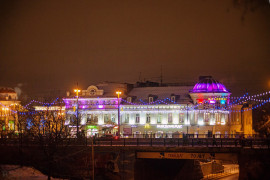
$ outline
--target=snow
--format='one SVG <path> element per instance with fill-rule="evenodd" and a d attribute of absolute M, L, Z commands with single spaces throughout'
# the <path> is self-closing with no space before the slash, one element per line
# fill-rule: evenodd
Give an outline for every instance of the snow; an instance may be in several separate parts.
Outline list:
<path fill-rule="evenodd" d="M 47 175 L 42 174 L 41 172 L 37 170 L 32 167 L 21 166 L 17 165 L 1 165 L 0 168 L 0 173 L 1 171 L 0 178 L 1 179 L 5 179 L 10 180 L 8 179 L 17 180 L 27 180 L 31 179 L 40 180 L 44 180 L 48 178 Z M 59 180 L 56 178 L 50 178 L 53 180 Z"/>

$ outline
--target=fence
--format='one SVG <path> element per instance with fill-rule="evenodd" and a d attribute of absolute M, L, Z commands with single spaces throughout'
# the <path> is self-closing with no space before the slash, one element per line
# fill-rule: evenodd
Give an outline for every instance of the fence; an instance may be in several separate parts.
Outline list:
<path fill-rule="evenodd" d="M 222 170 L 213 174 L 210 174 L 204 177 L 203 180 L 213 179 L 217 179 L 228 176 L 239 173 L 239 167 L 233 167 L 233 168 Z"/>
<path fill-rule="evenodd" d="M 99 146 L 151 146 L 182 147 L 232 147 L 255 148 L 270 148 L 270 142 L 268 139 L 256 138 L 250 139 L 228 138 L 191 138 L 185 137 L 187 138 L 122 138 L 118 139 L 110 138 L 93 138 L 93 141 L 94 145 Z M 87 141 L 91 141 L 90 139 Z"/>
<path fill-rule="evenodd" d="M 92 145 L 92 141 L 95 146 L 149 146 L 153 147 L 157 146 L 176 147 L 232 147 L 253 148 L 257 148 L 270 149 L 270 139 L 262 138 L 217 138 L 213 137 L 205 138 L 200 138 L 192 136 L 185 136 L 182 138 L 167 138 L 137 137 L 135 138 L 131 137 L 121 138 L 110 136 L 108 137 L 76 138 L 59 138 L 55 139 L 51 138 L 35 138 L 37 137 L 29 138 L 0 138 L 0 145 L 32 145 L 49 144 L 56 143 L 59 145 L 63 144 L 63 145 L 67 144 L 74 145 Z"/>

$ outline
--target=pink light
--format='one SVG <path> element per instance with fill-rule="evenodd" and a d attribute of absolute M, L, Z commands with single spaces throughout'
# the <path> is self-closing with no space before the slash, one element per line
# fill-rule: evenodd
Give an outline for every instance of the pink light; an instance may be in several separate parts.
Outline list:
<path fill-rule="evenodd" d="M 216 101 L 214 100 L 210 100 L 209 103 L 211 104 L 215 104 Z"/>

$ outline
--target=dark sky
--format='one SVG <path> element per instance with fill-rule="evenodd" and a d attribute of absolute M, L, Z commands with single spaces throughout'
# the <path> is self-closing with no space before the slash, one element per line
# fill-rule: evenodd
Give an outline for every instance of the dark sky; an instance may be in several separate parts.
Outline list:
<path fill-rule="evenodd" d="M 240 94 L 245 91 L 254 92 L 261 92 L 270 88 L 270 5 L 246 13 L 244 21 L 240 20 L 244 9 L 234 7 L 231 0 L 218 1 L 214 0 L 186 0 L 164 1 L 160 0 L 146 1 L 115 0 L 93 1 L 8 1 L 0 1 L 0 55 L 1 67 L 0 86 L 9 86 L 13 87 L 23 83 L 22 89 L 29 94 L 44 93 L 54 89 L 60 90 L 73 89 L 77 81 L 83 90 L 89 85 L 104 81 L 131 82 L 138 82 L 140 71 L 142 79 L 155 80 L 160 76 L 160 69 L 162 65 L 165 82 L 196 82 L 199 75 L 212 75 L 217 79 L 221 81 L 236 94 Z"/>

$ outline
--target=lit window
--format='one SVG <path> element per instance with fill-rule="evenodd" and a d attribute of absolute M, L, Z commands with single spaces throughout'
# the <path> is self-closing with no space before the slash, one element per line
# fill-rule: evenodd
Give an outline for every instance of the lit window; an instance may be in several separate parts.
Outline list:
<path fill-rule="evenodd" d="M 153 103 L 153 97 L 149 97 L 149 103 Z"/>
<path fill-rule="evenodd" d="M 150 114 L 146 114 L 146 123 L 150 123 L 151 119 L 150 118 Z"/>
<path fill-rule="evenodd" d="M 184 123 L 184 113 L 180 113 L 179 116 L 179 123 L 182 124 Z"/>
<path fill-rule="evenodd" d="M 219 113 L 215 113 L 215 116 L 216 124 L 221 124 L 221 120 L 220 115 Z"/>
<path fill-rule="evenodd" d="M 87 123 L 91 123 L 92 119 L 92 115 L 90 114 L 88 115 L 87 116 Z"/>
<path fill-rule="evenodd" d="M 210 113 L 204 113 L 204 122 L 209 122 L 210 118 Z"/>
<path fill-rule="evenodd" d="M 135 118 L 136 123 L 140 123 L 140 114 L 136 114 L 136 120 Z"/>
<path fill-rule="evenodd" d="M 128 97 L 127 100 L 130 104 L 132 101 L 132 97 Z"/>
<path fill-rule="evenodd" d="M 111 119 L 111 121 L 115 123 L 116 115 L 114 114 L 112 114 Z"/>
<path fill-rule="evenodd" d="M 129 114 L 126 114 L 125 117 L 125 123 L 129 123 Z"/>
<path fill-rule="evenodd" d="M 168 113 L 168 123 L 172 123 L 172 113 Z"/>
<path fill-rule="evenodd" d="M 162 114 L 158 114 L 157 123 L 161 123 L 162 119 Z"/>
<path fill-rule="evenodd" d="M 108 114 L 105 114 L 104 117 L 104 123 L 108 123 L 109 119 Z"/>

